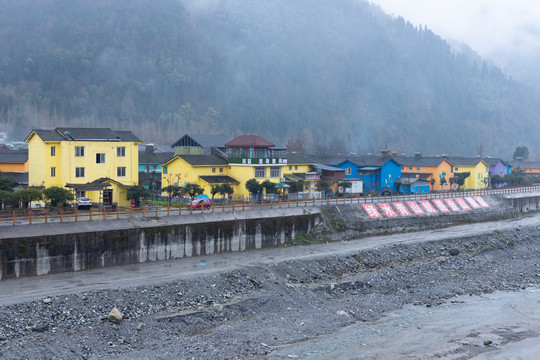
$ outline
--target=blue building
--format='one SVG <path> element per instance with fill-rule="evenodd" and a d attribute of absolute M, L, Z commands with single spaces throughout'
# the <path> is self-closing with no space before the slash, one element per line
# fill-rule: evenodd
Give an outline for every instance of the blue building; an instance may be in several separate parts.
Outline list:
<path fill-rule="evenodd" d="M 401 176 L 401 165 L 395 160 L 386 156 L 384 153 L 380 156 L 365 156 L 351 157 L 337 164 L 327 164 L 341 168 L 345 170 L 345 180 L 352 181 L 362 179 L 364 186 L 363 193 L 374 191 L 380 193 L 384 188 L 388 188 L 392 193 L 397 191 L 396 182 Z"/>

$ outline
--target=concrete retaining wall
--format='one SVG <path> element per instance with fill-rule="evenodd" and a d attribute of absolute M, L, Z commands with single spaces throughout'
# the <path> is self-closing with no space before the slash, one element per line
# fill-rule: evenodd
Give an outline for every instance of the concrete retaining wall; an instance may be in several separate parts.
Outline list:
<path fill-rule="evenodd" d="M 520 194 L 509 194 L 502 197 L 503 201 L 518 211 L 523 212 L 536 211 L 540 209 L 540 193 L 534 193 L 527 196 L 524 196 Z"/>
<path fill-rule="evenodd" d="M 308 232 L 318 223 L 320 211 L 316 208 L 295 208 L 278 210 L 179 216 L 160 218 L 127 219 L 85 222 L 2 227 L 0 237 L 0 280 L 4 279 L 53 273 L 86 270 L 105 267 L 212 254 L 217 253 L 274 247 Z"/>

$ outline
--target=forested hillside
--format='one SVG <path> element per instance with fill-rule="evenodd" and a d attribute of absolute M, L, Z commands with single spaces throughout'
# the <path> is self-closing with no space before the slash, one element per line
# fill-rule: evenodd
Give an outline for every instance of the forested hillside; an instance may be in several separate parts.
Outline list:
<path fill-rule="evenodd" d="M 282 146 L 289 138 L 300 137 L 312 151 L 321 150 L 321 144 L 332 144 L 328 150 L 374 152 L 387 144 L 390 149 L 401 152 L 449 153 L 459 155 L 474 155 L 480 146 L 485 154 L 508 156 L 517 145 L 527 145 L 535 153 L 534 134 L 540 130 L 540 109 L 537 96 L 511 80 L 499 70 L 475 58 L 453 52 L 447 43 L 428 29 L 414 27 L 402 19 L 392 19 L 373 6 L 356 0 L 272 0 L 147 1 L 63 0 L 4 0 L 0 4 L 0 125 L 14 136 L 24 137 L 32 126 L 53 127 L 62 125 L 85 126 L 105 126 L 133 131 L 147 142 L 170 143 L 186 132 L 214 133 L 232 136 L 242 133 L 257 133 Z"/>

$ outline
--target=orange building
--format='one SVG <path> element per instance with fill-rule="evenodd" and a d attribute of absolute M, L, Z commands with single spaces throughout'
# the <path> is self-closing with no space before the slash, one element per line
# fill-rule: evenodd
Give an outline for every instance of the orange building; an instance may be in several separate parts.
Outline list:
<path fill-rule="evenodd" d="M 0 150 L 0 172 L 28 172 L 28 149 L 22 150 Z"/>
<path fill-rule="evenodd" d="M 452 171 L 453 165 L 447 158 L 441 157 L 422 157 L 419 153 L 413 157 L 393 157 L 397 162 L 401 164 L 402 168 L 401 178 L 410 178 L 414 177 L 431 182 L 430 191 L 450 190 L 449 180 L 452 176 Z"/>

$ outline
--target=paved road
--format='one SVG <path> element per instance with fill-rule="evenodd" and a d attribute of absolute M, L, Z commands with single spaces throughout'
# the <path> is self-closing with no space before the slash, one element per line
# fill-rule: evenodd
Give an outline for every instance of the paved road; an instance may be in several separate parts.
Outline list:
<path fill-rule="evenodd" d="M 53 274 L 35 277 L 4 280 L 0 281 L 0 305 L 64 294 L 99 289 L 127 287 L 163 282 L 217 272 L 229 271 L 234 269 L 294 259 L 304 259 L 332 255 L 352 253 L 357 251 L 400 243 L 415 243 L 474 235 L 523 226 L 540 226 L 540 213 L 518 219 L 453 226 L 443 229 L 364 238 L 351 241 L 286 248 L 263 249 L 240 253 L 227 253 L 214 255 L 108 268 L 72 273 Z"/>

